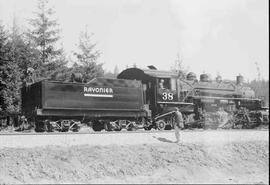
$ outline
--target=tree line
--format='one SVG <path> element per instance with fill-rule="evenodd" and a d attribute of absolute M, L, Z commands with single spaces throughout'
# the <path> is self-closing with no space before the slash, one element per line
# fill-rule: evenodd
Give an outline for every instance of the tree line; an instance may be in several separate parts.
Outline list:
<path fill-rule="evenodd" d="M 94 78 L 103 76 L 113 78 L 115 78 L 118 72 L 117 66 L 114 70 L 114 72 L 105 72 L 103 68 L 103 64 L 98 62 L 101 52 L 96 49 L 96 43 L 91 42 L 93 34 L 89 34 L 87 30 L 82 31 L 79 38 L 78 51 L 71 53 L 75 56 L 75 60 L 72 65 L 73 66 L 68 67 L 69 60 L 66 56 L 63 49 L 59 44 L 60 36 L 60 32 L 59 25 L 56 19 L 54 18 L 55 10 L 49 6 L 48 0 L 38 0 L 37 10 L 34 14 L 34 18 L 28 20 L 27 30 L 22 32 L 15 22 L 14 22 L 11 30 L 6 29 L 4 25 L 0 22 L 0 117 L 16 114 L 20 113 L 20 89 L 25 82 L 27 81 L 29 69 L 34 70 L 35 80 L 38 81 L 44 79 L 66 81 L 70 80 L 72 74 L 80 73 L 85 81 L 88 81 Z M 269 81 L 260 81 L 254 80 L 248 84 L 255 89 L 257 95 L 264 96 L 266 99 L 266 104 L 269 105 Z M 174 69 L 179 69 L 179 76 L 185 76 L 185 72 L 182 68 L 180 59 Z"/>
<path fill-rule="evenodd" d="M 257 80 L 259 79 L 255 80 L 257 79 L 253 80 L 247 83 L 247 85 L 251 87 L 255 92 L 256 96 L 261 98 L 264 99 L 265 106 L 269 107 L 269 80 L 263 80 L 265 79 Z"/>
<path fill-rule="evenodd" d="M 0 117 L 16 114 L 20 112 L 20 89 L 29 76 L 28 71 L 34 72 L 35 81 L 46 79 L 52 80 L 69 81 L 72 74 L 80 73 L 85 81 L 88 81 L 94 78 L 106 75 L 111 77 L 115 77 L 115 74 L 111 73 L 105 73 L 103 69 L 103 64 L 98 62 L 101 52 L 96 49 L 96 43 L 92 43 L 92 38 L 93 34 L 89 34 L 87 30 L 82 31 L 79 37 L 78 52 L 73 52 L 72 55 L 76 58 L 72 65 L 68 67 L 68 60 L 63 49 L 60 45 L 59 41 L 61 36 L 58 22 L 54 17 L 55 13 L 54 9 L 50 7 L 48 0 L 39 0 L 37 6 L 37 12 L 34 12 L 34 18 L 28 20 L 27 31 L 22 31 L 14 20 L 12 28 L 8 30 L 0 21 Z"/>

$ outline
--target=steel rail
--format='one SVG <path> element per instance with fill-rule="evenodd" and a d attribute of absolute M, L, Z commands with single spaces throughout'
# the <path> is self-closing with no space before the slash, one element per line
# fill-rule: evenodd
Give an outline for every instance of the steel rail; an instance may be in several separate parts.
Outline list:
<path fill-rule="evenodd" d="M 1 130 L 0 133 L 0 137 L 2 136 L 11 135 L 9 136 L 26 135 L 86 135 L 86 134 L 90 135 L 101 134 L 101 135 L 106 134 L 123 134 L 142 133 L 146 134 L 151 133 L 167 133 L 174 132 L 173 128 L 172 130 L 153 130 L 147 131 L 147 130 L 127 131 L 105 131 L 97 132 L 93 131 L 87 132 L 11 132 L 1 133 Z M 269 131 L 269 129 L 185 129 L 180 132 L 225 132 L 231 132 L 231 131 L 235 132 L 256 131 Z"/>

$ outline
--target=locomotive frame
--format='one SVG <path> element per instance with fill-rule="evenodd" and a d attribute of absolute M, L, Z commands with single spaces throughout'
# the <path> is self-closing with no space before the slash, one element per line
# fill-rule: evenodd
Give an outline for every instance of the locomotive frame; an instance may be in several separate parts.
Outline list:
<path fill-rule="evenodd" d="M 236 83 L 222 81 L 221 77 L 217 77 L 216 81 L 212 81 L 207 74 L 202 74 L 198 82 L 194 73 L 189 73 L 186 78 L 179 78 L 178 72 L 164 71 L 153 69 L 149 69 L 129 68 L 121 72 L 116 79 L 102 78 L 96 78 L 87 83 L 59 82 L 44 80 L 22 88 L 22 110 L 23 118 L 20 120 L 24 123 L 31 123 L 36 129 L 36 131 L 77 131 L 82 123 L 86 123 L 96 131 L 101 131 L 103 128 L 107 131 L 120 131 L 123 127 L 130 131 L 141 127 L 148 131 L 152 128 L 161 130 L 174 128 L 174 111 L 176 107 L 183 113 L 185 128 L 196 127 L 205 127 L 205 123 L 209 122 L 208 117 L 214 118 L 214 122 L 219 122 L 222 116 L 219 115 L 219 111 L 230 116 L 221 126 L 231 124 L 232 129 L 240 127 L 251 128 L 259 124 L 269 124 L 269 116 L 268 109 L 262 106 L 262 99 L 256 98 L 253 90 L 243 85 L 243 76 L 237 76 Z"/>
<path fill-rule="evenodd" d="M 216 113 L 224 112 L 230 117 L 225 124 L 232 123 L 231 127 L 236 128 L 240 126 L 246 128 L 251 128 L 261 124 L 269 124 L 269 115 L 268 108 L 263 107 L 263 100 L 260 98 L 256 98 L 253 90 L 243 84 L 243 77 L 239 75 L 236 78 L 236 82 L 222 81 L 222 77 L 218 76 L 215 81 L 211 80 L 208 74 L 204 74 L 200 75 L 200 81 L 197 80 L 194 73 L 188 73 L 186 78 L 180 78 L 178 73 L 153 69 L 147 69 L 129 68 L 120 73 L 117 78 L 132 79 L 140 80 L 145 88 L 144 89 L 144 93 L 146 97 L 145 103 L 148 104 L 153 113 L 152 115 L 154 127 L 161 130 L 173 127 L 173 114 L 174 107 L 178 107 L 183 114 L 185 127 L 205 127 L 205 123 L 208 122 L 207 117 L 211 116 L 216 117 L 215 122 L 220 122 L 221 116 Z M 159 82 L 166 83 L 167 88 Z"/>

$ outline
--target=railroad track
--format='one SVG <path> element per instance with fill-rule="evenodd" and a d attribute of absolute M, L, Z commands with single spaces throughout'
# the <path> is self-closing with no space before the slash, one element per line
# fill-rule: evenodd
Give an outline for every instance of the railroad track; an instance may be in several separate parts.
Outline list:
<path fill-rule="evenodd" d="M 129 146 L 133 145 L 158 144 L 170 144 L 174 145 L 175 137 L 173 130 L 159 131 L 154 130 L 152 131 L 135 131 L 129 132 L 125 131 L 117 132 L 112 132 L 74 133 L 69 132 L 63 133 L 21 133 L 17 134 L 11 133 L 0 134 L 0 149 L 9 148 L 22 148 L 45 147 L 51 146 L 58 147 L 86 146 L 95 146 L 122 145 Z M 183 144 L 194 144 L 199 143 L 212 145 L 215 144 L 220 144 L 236 142 L 257 141 L 265 141 L 269 142 L 269 130 L 195 130 L 184 130 L 180 135 Z"/>
<path fill-rule="evenodd" d="M 85 132 L 87 131 L 79 132 L 14 132 L 0 133 L 0 137 L 2 135 L 71 135 L 90 134 L 113 134 L 130 133 L 149 133 L 166 132 L 171 132 L 174 130 L 167 130 L 163 131 L 155 130 L 148 131 L 138 130 L 136 131 L 111 131 L 109 132 L 105 131 L 97 132 L 93 131 Z"/>
<path fill-rule="evenodd" d="M 1 136 L 2 135 L 45 135 L 85 135 L 98 134 L 96 135 L 105 134 L 127 134 L 142 133 L 146 134 L 151 133 L 167 133 L 174 132 L 174 130 L 148 130 L 148 131 L 141 129 L 142 130 L 130 131 L 125 130 L 119 131 L 109 131 L 111 132 L 106 131 L 102 131 L 98 132 L 92 131 L 70 132 L 72 131 L 66 132 L 30 132 L 26 131 L 18 132 L 13 131 L 11 132 L 1 132 L 0 130 L 0 138 Z M 232 132 L 258 131 L 266 131 L 270 129 L 184 129 L 186 130 L 182 130 L 182 132 L 224 132 L 228 131 Z"/>

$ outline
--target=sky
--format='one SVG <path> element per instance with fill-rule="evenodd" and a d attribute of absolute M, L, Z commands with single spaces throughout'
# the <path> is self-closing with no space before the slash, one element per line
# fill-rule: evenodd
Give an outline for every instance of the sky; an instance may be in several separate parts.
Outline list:
<path fill-rule="evenodd" d="M 169 70 L 173 67 L 178 53 L 183 63 L 183 67 L 189 71 L 195 72 L 198 76 L 202 73 L 210 73 L 214 78 L 218 73 L 225 79 L 235 79 L 235 76 L 241 74 L 248 81 L 258 77 L 258 70 L 255 63 L 256 61 L 262 79 L 269 79 L 269 8 L 268 0 L 50 0 L 49 3 L 56 11 L 55 15 L 61 28 L 61 42 L 67 55 L 72 58 L 71 51 L 76 51 L 80 32 L 86 29 L 93 34 L 93 42 L 97 43 L 97 48 L 103 53 L 98 61 L 103 63 L 106 71 L 113 71 L 117 64 L 120 71 L 135 64 L 139 67 L 144 68 L 149 65 L 153 65 L 162 70 Z M 37 0 L 0 0 L 0 21 L 9 28 L 12 24 L 14 16 L 21 27 L 26 27 L 28 18 L 33 18 L 37 4 Z"/>

